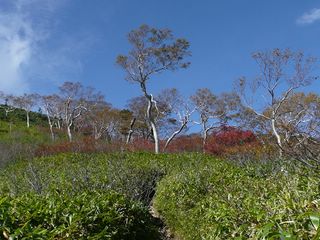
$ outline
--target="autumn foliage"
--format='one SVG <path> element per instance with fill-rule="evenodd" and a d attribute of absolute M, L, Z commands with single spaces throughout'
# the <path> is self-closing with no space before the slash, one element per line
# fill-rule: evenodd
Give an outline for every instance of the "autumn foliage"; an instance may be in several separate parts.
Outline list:
<path fill-rule="evenodd" d="M 133 139 L 130 145 L 120 141 L 114 141 L 110 142 L 102 140 L 96 140 L 92 137 L 84 137 L 84 138 L 71 142 L 60 142 L 52 144 L 40 146 L 37 151 L 37 156 L 42 156 L 51 155 L 59 153 L 76 152 L 83 153 L 106 152 L 128 151 L 129 152 L 152 152 L 154 143 L 150 140 L 139 138 Z M 223 126 L 219 130 L 212 133 L 208 138 L 204 147 L 205 153 L 223 157 L 229 155 L 240 154 L 252 151 L 261 151 L 262 146 L 255 135 L 252 131 L 244 130 L 235 127 L 227 126 Z M 187 135 L 176 138 L 169 146 L 166 150 L 166 152 L 176 153 L 183 152 L 203 152 L 202 140 L 200 135 L 195 134 L 193 135 Z M 163 149 L 165 143 L 165 139 L 160 142 L 160 148 Z"/>
<path fill-rule="evenodd" d="M 227 154 L 235 150 L 240 152 L 249 150 L 248 149 L 257 147 L 259 144 L 257 139 L 255 135 L 252 131 L 246 130 L 242 130 L 238 128 L 230 126 L 222 126 L 219 130 L 214 132 L 209 136 L 207 141 L 205 145 L 205 152 L 219 156 Z"/>
<path fill-rule="evenodd" d="M 73 142 L 65 141 L 49 144 L 44 144 L 38 147 L 36 154 L 38 156 L 47 156 L 62 153 L 85 153 L 106 152 L 112 152 L 121 150 L 122 143 L 118 142 L 114 142 L 110 143 L 105 141 L 100 141 L 96 140 L 92 137 L 85 137 L 83 138 Z"/>
<path fill-rule="evenodd" d="M 127 144 L 123 142 L 119 141 L 115 141 L 109 142 L 102 140 L 96 140 L 92 137 L 86 137 L 72 142 L 66 141 L 49 144 L 44 144 L 38 147 L 36 154 L 38 156 L 47 156 L 56 154 L 61 153 L 70 153 L 74 152 L 81 153 L 89 153 L 102 152 L 106 153 L 113 152 L 125 151 L 130 152 L 153 152 L 154 148 L 154 143 L 150 140 L 145 139 L 141 138 L 134 139 L 131 143 Z M 201 140 L 200 136 L 181 136 L 174 140 L 169 146 L 166 150 L 166 152 L 176 153 L 183 152 L 201 152 L 202 150 Z M 162 150 L 166 142 L 165 141 L 160 141 L 160 146 Z"/>

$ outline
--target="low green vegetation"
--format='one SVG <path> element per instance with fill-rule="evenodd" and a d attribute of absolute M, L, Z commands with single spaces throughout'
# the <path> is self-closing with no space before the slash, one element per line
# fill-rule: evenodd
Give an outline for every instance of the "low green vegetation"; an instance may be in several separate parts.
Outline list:
<path fill-rule="evenodd" d="M 148 212 L 148 207 L 152 205 L 173 234 L 181 239 L 319 239 L 320 203 L 319 179 L 308 170 L 301 167 L 275 163 L 252 163 L 240 166 L 233 163 L 200 154 L 163 154 L 157 155 L 146 153 L 118 153 L 116 154 L 61 154 L 54 156 L 37 158 L 30 161 L 21 161 L 6 167 L 0 174 L 0 191 L 1 195 L 0 208 L 0 226 L 2 234 L 23 239 L 160 239 L 159 227 Z"/>
<path fill-rule="evenodd" d="M 15 122 L 15 123 L 7 121 L 0 120 L 0 142 L 3 143 L 9 143 L 13 144 L 18 143 L 25 143 L 23 144 L 31 143 L 35 144 L 40 143 L 45 143 L 50 141 L 48 133 L 43 129 L 39 130 L 39 129 L 38 125 L 37 127 L 32 126 L 28 129 L 23 122 Z"/>
<path fill-rule="evenodd" d="M 140 182 L 141 173 L 136 170 L 126 174 L 120 174 L 116 168 L 121 164 L 116 156 L 68 154 L 62 154 L 55 156 L 25 161 L 10 165 L 1 172 L 0 227 L 4 237 L 9 235 L 13 239 L 159 239 L 159 231 L 146 206 L 135 199 L 139 199 L 139 195 L 134 192 L 138 182 L 133 186 L 129 181 L 135 179 Z M 131 186 L 132 195 L 129 195 Z M 119 190 L 117 194 L 113 189 Z"/>
<path fill-rule="evenodd" d="M 86 192 L 76 195 L 57 194 L 43 195 L 28 194 L 20 196 L 16 198 L 6 197 L 0 198 L 0 226 L 2 234 L 5 239 L 156 239 L 157 233 L 151 223 L 147 210 L 140 205 L 127 200 L 122 196 L 111 191 L 103 193 Z"/>
<path fill-rule="evenodd" d="M 271 169 L 243 169 L 223 162 L 209 161 L 207 163 L 185 169 L 163 179 L 157 190 L 157 196 L 155 200 L 155 207 L 164 218 L 166 222 L 181 239 L 320 239 L 320 231 L 319 227 L 320 211 L 319 178 L 309 176 L 302 176 L 298 174 L 282 172 L 270 172 Z"/>
<path fill-rule="evenodd" d="M 50 141 L 49 136 L 46 130 L 38 126 L 30 126 L 28 129 L 25 124 L 25 123 L 20 120 L 15 122 L 11 122 L 7 120 L 1 120 L 1 113 L 0 116 L 0 169 L 10 163 L 23 159 L 30 159 L 34 156 L 37 149 L 40 144 L 47 143 Z"/>

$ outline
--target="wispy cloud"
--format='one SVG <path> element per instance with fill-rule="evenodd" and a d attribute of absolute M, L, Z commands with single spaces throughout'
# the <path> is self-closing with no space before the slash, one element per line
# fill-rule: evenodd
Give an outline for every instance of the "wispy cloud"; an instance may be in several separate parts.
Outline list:
<path fill-rule="evenodd" d="M 80 33 L 79 32 L 67 35 L 61 36 L 58 31 L 59 40 L 55 39 L 58 38 L 56 34 L 51 38 L 55 38 L 54 43 L 55 47 L 51 48 L 51 43 L 47 43 L 48 41 L 42 46 L 34 50 L 34 56 L 29 61 L 28 66 L 23 68 L 24 72 L 29 78 L 29 82 L 34 88 L 47 89 L 48 91 L 48 86 L 52 86 L 53 88 L 65 81 L 77 81 L 82 80 L 81 75 L 83 72 L 83 64 L 82 59 L 96 42 L 95 35 L 90 32 Z"/>
<path fill-rule="evenodd" d="M 27 91 L 29 88 L 29 82 L 27 78 L 24 74 L 23 69 L 28 65 L 32 58 L 39 42 L 45 38 L 46 27 L 38 25 L 32 18 L 36 15 L 46 15 L 53 13 L 55 7 L 53 1 L 47 0 L 25 0 L 7 1 L 5 0 L 0 3 L 0 64 L 1 68 L 0 75 L 0 90 L 7 92 L 12 92 L 17 93 Z M 35 11 L 30 11 L 32 9 Z M 30 15 L 31 13 L 35 15 Z"/>
<path fill-rule="evenodd" d="M 76 41 L 80 38 L 74 34 L 66 33 L 59 33 L 59 23 L 56 17 L 58 13 L 66 4 L 68 0 L 2 0 L 0 3 L 0 64 L 1 68 L 0 75 L 0 91 L 11 93 L 19 93 L 37 90 L 43 88 L 48 88 L 51 84 L 56 85 L 67 80 L 73 80 L 82 70 L 81 58 L 80 54 L 86 49 L 92 45 L 92 38 L 89 33 L 81 37 L 82 41 Z"/>
<path fill-rule="evenodd" d="M 302 25 L 311 24 L 315 22 L 316 21 L 320 20 L 320 8 L 315 8 L 310 11 L 305 13 L 296 20 L 297 24 Z"/>
<path fill-rule="evenodd" d="M 21 74 L 21 69 L 22 65 L 28 61 L 30 57 L 32 51 L 33 37 L 32 38 L 33 32 L 29 25 L 25 22 L 18 16 L 13 16 L 7 15 L 0 17 L 0 64 L 1 68 L 0 77 L 1 90 L 12 92 L 14 90 L 18 89 L 25 90 L 27 87 L 26 83 L 22 81 Z"/>

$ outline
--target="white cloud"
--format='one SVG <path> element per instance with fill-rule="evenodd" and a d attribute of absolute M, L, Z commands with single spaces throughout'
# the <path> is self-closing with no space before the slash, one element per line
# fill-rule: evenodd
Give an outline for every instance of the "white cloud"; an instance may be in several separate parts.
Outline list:
<path fill-rule="evenodd" d="M 22 65 L 26 63 L 29 59 L 32 51 L 32 47 L 34 40 L 33 32 L 31 26 L 26 22 L 23 19 L 19 14 L 9 14 L 5 15 L 1 15 L 0 20 L 0 64 L 1 68 L 0 75 L 0 82 L 1 90 L 10 92 L 15 91 L 22 91 L 27 89 L 27 83 L 22 80 L 21 73 L 21 69 Z"/>
<path fill-rule="evenodd" d="M 1 0 L 0 7 L 0 91 L 17 94 L 47 88 L 53 85 L 57 85 L 64 81 L 72 81 L 76 79 L 82 71 L 81 56 L 92 44 L 94 41 L 89 32 L 81 36 L 69 33 L 60 33 L 57 27 L 59 24 L 57 17 L 57 11 L 69 0 Z M 83 39 L 79 42 L 77 39 Z"/>
<path fill-rule="evenodd" d="M 56 40 L 56 45 L 54 48 L 42 47 L 37 48 L 34 52 L 34 56 L 29 60 L 28 67 L 24 68 L 24 72 L 29 76 L 29 83 L 41 89 L 48 89 L 48 87 L 55 88 L 63 82 L 66 81 L 79 81 L 83 71 L 82 56 L 86 54 L 88 49 L 90 49 L 94 42 L 94 37 L 87 34 L 59 36 L 62 39 Z M 81 41 L 77 41 L 76 39 L 81 39 Z"/>
<path fill-rule="evenodd" d="M 29 82 L 24 73 L 23 69 L 28 65 L 32 58 L 39 42 L 44 39 L 45 33 L 45 28 L 42 26 L 34 24 L 31 14 L 37 14 L 36 6 L 45 6 L 45 11 L 42 7 L 41 12 L 46 14 L 52 12 L 54 9 L 53 1 L 47 0 L 26 0 L 6 1 L 4 0 L 1 4 L 4 6 L 0 12 L 0 65 L 1 69 L 0 74 L 0 90 L 5 92 L 18 93 L 28 91 L 29 87 Z M 36 11 L 30 11 L 32 7 Z"/>
<path fill-rule="evenodd" d="M 320 10 L 319 8 L 315 8 L 310 11 L 306 13 L 305 13 L 297 19 L 297 23 L 303 25 L 307 24 L 311 24 L 315 22 L 316 21 L 320 20 Z"/>

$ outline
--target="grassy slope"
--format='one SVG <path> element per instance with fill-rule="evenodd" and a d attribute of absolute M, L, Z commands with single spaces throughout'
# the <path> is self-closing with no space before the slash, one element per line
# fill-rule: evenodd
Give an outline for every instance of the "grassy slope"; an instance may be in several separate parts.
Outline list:
<path fill-rule="evenodd" d="M 30 123 L 31 127 L 27 129 L 26 122 L 26 116 L 25 112 L 21 109 L 16 109 L 12 112 L 8 112 L 8 116 L 5 115 L 4 106 L 0 104 L 0 143 L 40 143 L 47 142 L 48 140 L 47 124 L 45 115 L 40 113 L 32 112 L 30 114 Z"/>

